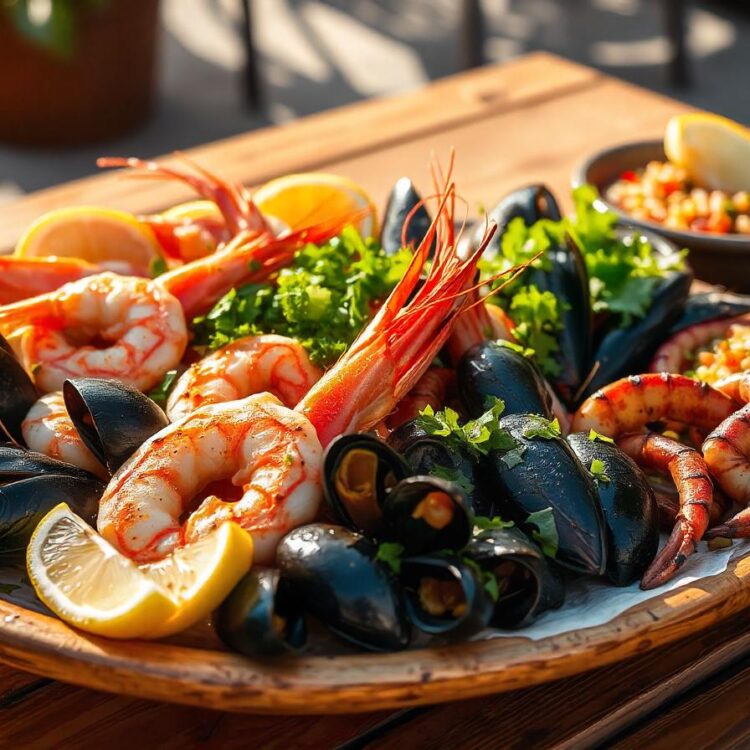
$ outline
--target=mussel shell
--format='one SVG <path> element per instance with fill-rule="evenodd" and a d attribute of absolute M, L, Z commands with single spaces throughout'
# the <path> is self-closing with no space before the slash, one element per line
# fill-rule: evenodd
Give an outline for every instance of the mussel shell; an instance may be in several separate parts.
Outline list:
<path fill-rule="evenodd" d="M 672 325 L 665 338 L 669 338 L 686 329 L 705 322 L 730 318 L 750 313 L 750 295 L 735 294 L 722 291 L 712 291 L 708 292 L 690 294 L 686 300 L 681 314 Z"/>
<path fill-rule="evenodd" d="M 83 469 L 49 457 L 45 455 L 14 446 L 6 445 L 0 445 L 0 485 L 20 479 L 34 477 L 42 475 L 65 475 L 86 480 L 94 480 L 93 476 Z"/>
<path fill-rule="evenodd" d="M 555 559 L 562 566 L 581 573 L 600 575 L 605 572 L 607 547 L 606 528 L 593 479 L 564 439 L 556 436 L 550 439 L 526 438 L 523 433 L 534 421 L 535 415 L 510 415 L 501 419 L 500 423 L 524 449 L 523 460 L 510 468 L 504 463 L 502 452 L 490 452 L 485 462 L 488 489 L 485 495 L 490 504 L 481 515 L 491 516 L 497 515 L 515 521 L 524 531 L 532 535 L 536 528 L 526 521 L 530 514 L 552 508 L 559 538 L 558 550 Z"/>
<path fill-rule="evenodd" d="M 398 584 L 390 570 L 385 564 L 376 559 L 377 545 L 360 534 L 339 526 L 320 524 L 313 524 L 297 528 L 282 539 L 277 550 L 277 566 L 306 610 L 339 636 L 365 649 L 376 651 L 389 651 L 401 649 L 408 645 L 410 633 Z"/>
<path fill-rule="evenodd" d="M 383 505 L 383 527 L 381 535 L 383 539 L 400 543 L 408 556 L 443 550 L 459 551 L 468 543 L 473 525 L 473 514 L 466 496 L 456 484 L 436 477 L 424 476 L 413 476 L 400 481 L 386 496 Z M 429 513 L 420 513 L 420 505 L 431 495 L 439 499 L 447 516 L 445 525 L 439 528 L 428 521 Z"/>
<path fill-rule="evenodd" d="M 78 378 L 65 381 L 63 385 L 63 394 L 67 410 L 84 443 L 112 474 L 150 437 L 168 425 L 169 421 L 162 409 L 149 398 L 134 388 L 119 381 L 99 378 Z"/>
<path fill-rule="evenodd" d="M 435 635 L 448 636 L 453 639 L 466 638 L 478 632 L 487 626 L 491 619 L 494 607 L 492 600 L 484 588 L 484 584 L 475 570 L 458 556 L 447 554 L 433 554 L 404 558 L 401 563 L 400 577 L 404 590 L 407 616 L 414 625 L 424 632 Z M 465 610 L 458 616 L 447 614 L 432 614 L 424 608 L 420 594 L 420 585 L 426 580 L 453 582 L 460 586 L 465 604 Z"/>
<path fill-rule="evenodd" d="M 390 255 L 397 253 L 403 246 L 402 241 L 403 225 L 410 213 L 422 200 L 409 177 L 402 177 L 395 184 L 390 193 L 383 218 L 380 241 L 385 252 Z M 410 219 L 405 238 L 407 245 L 418 246 L 427 233 L 431 224 L 431 219 L 423 203 L 414 213 Z"/>
<path fill-rule="evenodd" d="M 23 558 L 27 545 L 36 526 L 47 513 L 58 504 L 64 502 L 70 506 L 71 510 L 93 526 L 96 520 L 99 500 L 104 490 L 104 485 L 95 479 L 85 479 L 68 475 L 45 474 L 16 481 L 0 487 L 0 561 L 14 561 Z"/>
<path fill-rule="evenodd" d="M 371 534 L 377 533 L 382 523 L 382 505 L 388 492 L 397 482 L 411 474 L 411 470 L 405 460 L 383 441 L 373 436 L 364 434 L 343 435 L 332 441 L 325 452 L 323 470 L 323 488 L 326 499 L 337 520 L 353 529 Z M 373 487 L 374 491 L 358 498 L 353 495 L 348 497 L 344 494 L 342 483 L 338 480 L 343 469 L 348 468 L 359 454 L 364 461 L 364 455 L 355 452 L 362 452 L 369 456 L 374 456 L 376 461 Z"/>
<path fill-rule="evenodd" d="M 501 565 L 508 568 L 503 577 L 508 583 L 495 604 L 490 625 L 502 628 L 516 628 L 528 625 L 543 611 L 560 607 L 565 599 L 564 581 L 552 563 L 547 561 L 541 550 L 516 527 L 483 530 L 471 540 L 464 553 L 483 569 L 494 573 Z"/>
<path fill-rule="evenodd" d="M 305 646 L 307 635 L 304 615 L 291 587 L 281 576 L 277 569 L 255 568 L 242 578 L 218 610 L 216 621 L 217 632 L 224 643 L 233 649 L 250 657 L 277 656 L 284 653 L 298 652 Z"/>
<path fill-rule="evenodd" d="M 484 342 L 469 349 L 459 363 L 457 370 L 457 381 L 462 400 L 471 416 L 477 418 L 485 412 L 488 397 L 501 398 L 505 404 L 504 414 L 533 413 L 543 415 L 548 418 L 552 418 L 552 400 L 541 372 L 532 360 L 512 348 L 496 342 Z"/>
<path fill-rule="evenodd" d="M 23 367 L 18 361 L 11 347 L 4 338 L 0 335 L 0 440 L 3 435 L 18 444 L 23 444 L 23 437 L 21 431 L 21 425 L 33 405 L 39 397 L 37 389 Z"/>
<path fill-rule="evenodd" d="M 596 489 L 608 531 L 607 577 L 616 585 L 627 585 L 640 578 L 656 555 L 659 541 L 659 514 L 653 490 L 641 469 L 615 445 L 597 440 L 591 441 L 586 433 L 576 433 L 568 436 L 568 442 L 585 467 L 590 467 L 592 461 L 598 459 L 604 463 L 604 472 L 610 481 L 596 481 Z"/>

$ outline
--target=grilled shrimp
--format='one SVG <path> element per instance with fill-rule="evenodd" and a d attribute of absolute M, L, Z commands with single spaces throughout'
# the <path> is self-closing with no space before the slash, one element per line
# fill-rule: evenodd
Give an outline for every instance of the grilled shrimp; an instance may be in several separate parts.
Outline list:
<path fill-rule="evenodd" d="M 245 337 L 217 350 L 193 365 L 179 378 L 167 401 L 167 413 L 172 420 L 180 419 L 204 405 L 237 400 L 258 392 L 269 392 L 279 398 L 284 405 L 294 407 L 322 375 L 322 371 L 311 363 L 306 350 L 297 341 L 283 336 L 268 334 Z"/>
<path fill-rule="evenodd" d="M 257 562 L 271 563 L 277 540 L 295 526 L 310 520 L 316 515 L 321 497 L 321 450 L 340 434 L 368 430 L 388 416 L 429 367 L 468 300 L 478 260 L 494 229 L 489 230 L 485 241 L 473 256 L 463 261 L 456 253 L 452 208 L 456 191 L 448 174 L 437 215 L 404 276 L 377 313 L 348 350 L 292 411 L 268 394 L 253 395 L 243 400 L 206 406 L 172 424 L 146 442 L 118 471 L 101 499 L 98 530 L 122 552 L 137 560 L 159 559 L 183 542 L 191 542 L 231 518 L 254 536 Z M 433 241 L 437 239 L 434 259 L 425 283 L 420 286 L 420 276 Z M 207 495 L 185 523 L 180 521 L 201 494 Z M 241 487 L 242 497 L 234 501 L 231 487 Z"/>
<path fill-rule="evenodd" d="M 79 467 L 104 479 L 108 479 L 108 474 L 104 467 L 82 440 L 68 413 L 62 391 L 54 391 L 43 396 L 32 406 L 21 426 L 22 434 L 27 447 L 31 450 Z"/>
<path fill-rule="evenodd" d="M 417 417 L 421 411 L 430 406 L 437 410 L 443 407 L 446 402 L 446 398 L 455 383 L 455 372 L 447 368 L 433 367 L 428 369 L 406 396 L 398 404 L 395 411 L 389 415 L 386 421 L 386 434 L 406 422 Z"/>

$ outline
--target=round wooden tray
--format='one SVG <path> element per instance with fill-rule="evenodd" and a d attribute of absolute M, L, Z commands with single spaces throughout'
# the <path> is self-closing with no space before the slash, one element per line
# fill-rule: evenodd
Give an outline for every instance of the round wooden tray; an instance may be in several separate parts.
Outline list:
<path fill-rule="evenodd" d="M 525 687 L 593 669 L 696 633 L 750 605 L 750 555 L 730 563 L 725 572 L 672 591 L 634 607 L 605 625 L 534 641 L 520 637 L 480 641 L 439 648 L 413 650 L 392 654 L 366 654 L 331 656 L 307 656 L 264 662 L 251 660 L 229 652 L 157 642 L 121 642 L 83 635 L 56 619 L 0 600 L 0 660 L 20 669 L 96 689 L 153 699 L 239 712 L 287 713 L 343 713 L 401 707 L 454 700 Z"/>

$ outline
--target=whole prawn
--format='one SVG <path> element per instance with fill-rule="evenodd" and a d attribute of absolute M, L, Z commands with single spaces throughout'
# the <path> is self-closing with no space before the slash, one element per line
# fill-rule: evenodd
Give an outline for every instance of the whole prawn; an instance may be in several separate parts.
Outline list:
<path fill-rule="evenodd" d="M 334 367 L 319 380 L 293 411 L 283 406 L 269 394 L 253 395 L 244 400 L 203 407 L 154 436 L 118 471 L 101 499 L 98 527 L 100 532 L 124 553 L 137 560 L 159 559 L 180 543 L 194 540 L 228 519 L 236 521 L 253 535 L 258 562 L 270 562 L 278 539 L 292 527 L 315 518 L 320 500 L 322 448 L 339 434 L 370 429 L 388 416 L 424 373 L 450 333 L 453 323 L 464 308 L 483 246 L 467 260 L 461 260 L 455 252 L 452 208 L 455 191 L 448 172 L 437 215 L 407 270 L 380 310 Z M 434 238 L 437 250 L 426 280 L 419 288 L 420 275 Z M 207 495 L 182 525 L 179 520 L 191 510 L 202 489 Z M 237 501 L 231 496 L 232 487 L 242 495 Z"/>

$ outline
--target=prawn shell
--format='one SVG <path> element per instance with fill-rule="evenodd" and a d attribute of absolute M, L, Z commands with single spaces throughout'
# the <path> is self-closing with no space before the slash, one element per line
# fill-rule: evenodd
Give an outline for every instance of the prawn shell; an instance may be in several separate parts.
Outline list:
<path fill-rule="evenodd" d="M 466 638 L 479 632 L 489 624 L 493 614 L 494 604 L 485 589 L 483 582 L 475 569 L 455 554 L 442 553 L 404 558 L 401 563 L 400 577 L 404 590 L 405 603 L 407 615 L 412 624 L 425 633 L 448 637 L 452 640 Z M 465 610 L 457 616 L 430 613 L 423 605 L 419 587 L 425 579 L 454 583 L 460 587 L 465 604 Z"/>
<path fill-rule="evenodd" d="M 523 433 L 537 415 L 511 415 L 500 419 L 500 426 L 508 431 L 524 451 L 521 462 L 509 467 L 504 463 L 502 451 L 491 451 L 485 459 L 488 504 L 481 514 L 490 517 L 497 515 L 515 521 L 523 531 L 531 534 L 538 529 L 526 520 L 530 514 L 552 508 L 558 535 L 558 548 L 555 559 L 558 564 L 579 573 L 601 575 L 605 573 L 607 560 L 607 545 L 606 526 L 593 479 L 566 441 L 560 437 L 542 438 L 526 438 Z"/>
<path fill-rule="evenodd" d="M 8 439 L 16 444 L 23 445 L 21 425 L 29 411 L 39 397 L 38 391 L 27 373 L 16 357 L 8 342 L 0 334 L 0 439 L 3 435 Z"/>
<path fill-rule="evenodd" d="M 478 564 L 485 571 L 494 573 L 500 566 L 512 565 L 512 573 L 503 579 L 508 581 L 508 590 L 503 590 L 494 606 L 490 625 L 501 628 L 520 628 L 532 623 L 544 610 L 560 608 L 565 598 L 564 581 L 554 564 L 547 560 L 537 545 L 533 543 L 516 527 L 483 530 L 470 541 L 464 554 Z"/>
<path fill-rule="evenodd" d="M 403 225 L 410 213 L 422 200 L 409 177 L 402 177 L 395 184 L 390 192 L 383 218 L 380 240 L 382 246 L 387 255 L 392 255 L 398 252 L 403 246 L 402 241 Z M 431 223 L 430 216 L 423 203 L 414 213 L 409 222 L 406 233 L 406 243 L 414 248 L 418 246 L 429 230 Z"/>
<path fill-rule="evenodd" d="M 49 457 L 43 454 L 10 445 L 0 445 L 0 485 L 21 479 L 36 477 L 42 475 L 64 475 L 85 480 L 94 480 L 95 477 L 83 469 L 78 467 Z"/>
<path fill-rule="evenodd" d="M 378 546 L 362 535 L 340 526 L 321 524 L 312 524 L 298 528 L 286 535 L 279 544 L 276 561 L 281 574 L 289 583 L 305 610 L 318 619 L 334 633 L 349 642 L 371 651 L 391 651 L 406 648 L 410 639 L 410 632 L 398 583 L 388 567 L 376 558 Z"/>
<path fill-rule="evenodd" d="M 224 643 L 234 650 L 250 657 L 265 657 L 300 652 L 306 644 L 307 630 L 303 612 L 288 583 L 276 569 L 257 568 L 252 570 L 241 579 L 218 610 L 216 621 L 217 632 Z M 283 629 L 279 630 L 274 624 L 283 622 Z"/>
<path fill-rule="evenodd" d="M 95 524 L 99 501 L 105 486 L 94 478 L 87 479 L 64 474 L 45 474 L 18 480 L 0 487 L 0 561 L 7 562 L 22 560 L 34 530 L 43 517 L 59 503 L 67 503 L 71 510 L 92 526 Z"/>
<path fill-rule="evenodd" d="M 586 433 L 576 433 L 568 436 L 568 442 L 584 466 L 590 467 L 593 460 L 600 460 L 604 466 L 604 473 L 610 481 L 595 481 L 597 494 L 607 527 L 608 550 L 606 574 L 610 581 L 617 586 L 624 586 L 640 579 L 657 553 L 659 541 L 659 512 L 654 493 L 645 475 L 635 462 L 615 445 L 597 440 L 591 441 Z"/>
<path fill-rule="evenodd" d="M 66 408 L 83 442 L 112 474 L 150 437 L 168 425 L 169 421 L 162 409 L 152 400 L 134 388 L 119 381 L 99 378 L 78 378 L 65 381 L 63 391 Z"/>
<path fill-rule="evenodd" d="M 384 501 L 382 510 L 384 522 L 381 538 L 400 543 L 406 555 L 416 555 L 443 550 L 460 551 L 470 539 L 474 516 L 467 497 L 456 484 L 437 477 L 423 476 L 413 476 L 402 480 L 389 492 Z M 429 510 L 424 513 L 419 512 L 421 505 L 430 496 L 439 497 L 451 519 L 443 526 L 437 527 L 429 522 Z"/>
<path fill-rule="evenodd" d="M 750 312 L 750 295 L 743 295 L 726 292 L 711 291 L 700 293 L 690 294 L 685 303 L 682 312 L 679 317 L 670 328 L 666 338 L 669 338 L 687 329 L 699 324 L 712 321 L 733 318 Z"/>
<path fill-rule="evenodd" d="M 505 404 L 504 414 L 535 413 L 552 419 L 552 401 L 543 374 L 532 360 L 512 348 L 496 342 L 484 342 L 469 349 L 458 364 L 457 379 L 460 395 L 471 417 L 477 418 L 485 412 L 488 398 L 501 398 Z"/>
<path fill-rule="evenodd" d="M 324 454 L 323 475 L 323 487 L 326 500 L 337 521 L 354 530 L 370 534 L 378 533 L 382 524 L 382 505 L 389 490 L 412 472 L 405 460 L 382 440 L 367 434 L 342 435 L 331 442 Z M 345 479 L 342 472 L 346 470 L 357 470 L 369 456 L 374 462 L 374 472 L 370 473 L 371 493 L 358 496 L 353 490 L 348 497 L 345 491 Z"/>

